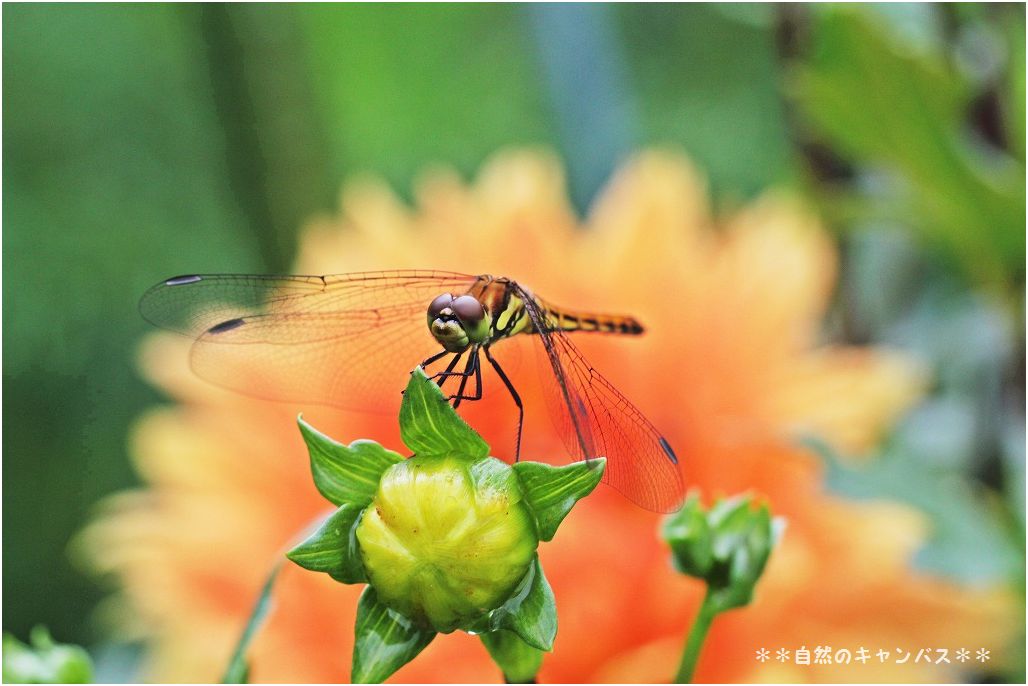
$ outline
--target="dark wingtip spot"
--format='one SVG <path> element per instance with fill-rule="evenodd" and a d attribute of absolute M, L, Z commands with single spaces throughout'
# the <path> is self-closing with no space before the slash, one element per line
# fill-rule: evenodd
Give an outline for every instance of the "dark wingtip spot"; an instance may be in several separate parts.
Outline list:
<path fill-rule="evenodd" d="M 667 441 L 664 437 L 659 437 L 659 442 L 662 448 L 667 456 L 673 464 L 678 465 L 678 459 L 675 453 Z"/>
<path fill-rule="evenodd" d="M 244 324 L 244 319 L 240 318 L 237 318 L 228 320 L 215 325 L 208 329 L 208 334 L 220 334 L 235 329 Z"/>
<path fill-rule="evenodd" d="M 172 278 L 165 281 L 165 286 L 175 286 L 189 284 L 198 282 L 202 280 L 202 277 L 198 275 L 184 275 Z"/>
<path fill-rule="evenodd" d="M 577 397 L 575 398 L 579 415 L 582 421 L 588 421 L 588 415 L 586 407 L 584 403 L 581 398 Z"/>

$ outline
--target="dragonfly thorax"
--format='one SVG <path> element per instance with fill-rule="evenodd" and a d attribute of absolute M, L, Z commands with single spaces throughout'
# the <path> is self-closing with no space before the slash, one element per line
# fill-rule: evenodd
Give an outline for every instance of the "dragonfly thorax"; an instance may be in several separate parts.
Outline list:
<path fill-rule="evenodd" d="M 491 322 L 486 309 L 478 299 L 468 294 L 456 296 L 445 292 L 434 299 L 429 306 L 427 316 L 429 329 L 433 336 L 447 351 L 457 353 L 467 350 L 470 346 L 487 342 Z"/>

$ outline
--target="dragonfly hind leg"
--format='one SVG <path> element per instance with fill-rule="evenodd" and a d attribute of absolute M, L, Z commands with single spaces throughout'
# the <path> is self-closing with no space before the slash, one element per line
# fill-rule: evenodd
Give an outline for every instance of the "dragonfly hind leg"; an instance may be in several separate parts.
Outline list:
<path fill-rule="evenodd" d="M 488 346 L 484 347 L 485 356 L 504 384 L 518 408 L 518 423 L 516 436 L 515 453 L 515 462 L 518 462 L 520 458 L 520 449 L 524 416 L 524 410 L 522 400 L 504 371 L 496 360 L 492 356 Z"/>

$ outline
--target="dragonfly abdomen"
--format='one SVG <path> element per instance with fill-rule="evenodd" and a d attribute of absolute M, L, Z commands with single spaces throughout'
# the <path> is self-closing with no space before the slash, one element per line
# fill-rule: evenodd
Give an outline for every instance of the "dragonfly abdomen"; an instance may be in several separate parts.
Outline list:
<path fill-rule="evenodd" d="M 570 311 L 547 307 L 545 311 L 554 328 L 565 331 L 576 331 L 610 333 L 626 335 L 638 335 L 644 332 L 644 328 L 634 317 L 622 315 L 615 315 Z"/>

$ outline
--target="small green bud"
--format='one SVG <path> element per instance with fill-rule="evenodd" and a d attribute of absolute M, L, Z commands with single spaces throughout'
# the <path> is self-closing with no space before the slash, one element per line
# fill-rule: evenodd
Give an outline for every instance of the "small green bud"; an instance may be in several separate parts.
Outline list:
<path fill-rule="evenodd" d="M 762 573 L 776 541 L 780 522 L 773 521 L 766 504 L 753 510 L 749 495 L 720 500 L 705 513 L 697 494 L 691 494 L 682 509 L 664 521 L 663 536 L 671 546 L 674 566 L 682 573 L 706 580 L 714 609 L 718 612 L 746 605 L 751 601 L 754 588 Z"/>
<path fill-rule="evenodd" d="M 513 469 L 493 458 L 472 462 L 454 457 L 418 456 L 391 466 L 383 474 L 376 493 L 356 531 L 366 574 L 382 603 L 440 633 L 466 627 L 504 603 L 529 570 L 539 541 L 533 516 L 525 503 Z"/>
<path fill-rule="evenodd" d="M 2 680 L 6 683 L 89 683 L 92 678 L 92 663 L 88 654 L 83 648 L 75 645 L 55 643 L 45 627 L 37 626 L 32 631 L 30 637 L 31 646 L 23 644 L 10 634 L 3 634 Z"/>

